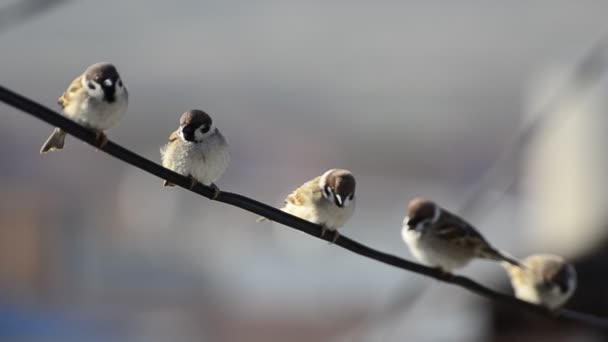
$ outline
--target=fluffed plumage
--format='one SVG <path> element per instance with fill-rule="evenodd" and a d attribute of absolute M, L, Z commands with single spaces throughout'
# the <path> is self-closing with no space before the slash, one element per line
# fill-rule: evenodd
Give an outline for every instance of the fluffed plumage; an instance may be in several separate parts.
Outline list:
<path fill-rule="evenodd" d="M 504 262 L 503 265 L 507 271 L 517 298 L 533 303 L 545 306 L 551 309 L 556 309 L 564 305 L 575 292 L 577 285 L 577 275 L 574 267 L 559 256 L 547 254 L 539 254 L 529 256 L 522 261 L 524 268 L 516 267 Z"/>

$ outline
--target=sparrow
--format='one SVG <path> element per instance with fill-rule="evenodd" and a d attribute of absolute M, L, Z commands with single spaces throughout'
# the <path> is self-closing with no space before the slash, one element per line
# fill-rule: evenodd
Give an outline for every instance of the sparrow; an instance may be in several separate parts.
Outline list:
<path fill-rule="evenodd" d="M 97 63 L 88 67 L 82 74 L 72 81 L 68 88 L 58 99 L 58 103 L 61 107 L 64 116 L 96 132 L 96 146 L 101 149 L 107 142 L 104 131 L 115 125 L 125 114 L 128 106 L 128 92 L 115 67 L 108 63 Z M 59 128 L 55 128 L 52 133 L 42 146 L 40 152 L 42 154 L 55 150 L 63 149 L 66 133 Z"/>
<path fill-rule="evenodd" d="M 516 266 L 522 266 L 519 262 L 494 248 L 485 239 L 473 226 L 461 218 L 440 207 L 431 201 L 420 198 L 415 198 L 409 202 L 407 209 L 407 215 L 404 220 L 401 233 L 403 239 L 408 246 L 413 256 L 422 263 L 437 268 L 447 275 L 454 269 L 463 267 L 473 259 L 477 258 L 501 261 L 505 261 Z"/>
<path fill-rule="evenodd" d="M 539 254 L 529 256 L 522 261 L 525 268 L 514 267 L 508 263 L 503 263 L 515 292 L 516 297 L 522 300 L 545 306 L 552 310 L 559 309 L 573 294 L 577 285 L 577 275 L 574 267 L 559 256 L 546 254 Z"/>
<path fill-rule="evenodd" d="M 333 243 L 339 238 L 338 228 L 342 227 L 353 214 L 355 207 L 355 188 L 356 184 L 355 179 L 350 171 L 342 169 L 332 169 L 327 171 L 320 176 L 306 182 L 291 193 L 285 200 L 285 205 L 280 209 L 283 211 L 308 221 L 322 226 L 322 237 L 328 230 L 334 232 Z M 261 217 L 258 222 L 265 221 L 268 219 Z"/>
<path fill-rule="evenodd" d="M 228 144 L 225 138 L 215 126 L 210 116 L 205 111 L 193 109 L 183 113 L 179 122 L 179 128 L 170 135 L 168 143 L 160 149 L 162 165 L 169 169 L 192 179 L 191 189 L 199 182 L 214 189 L 213 199 L 217 198 L 220 191 L 214 182 L 220 178 L 227 168 L 230 159 L 228 151 Z M 165 180 L 164 186 L 174 186 Z"/>

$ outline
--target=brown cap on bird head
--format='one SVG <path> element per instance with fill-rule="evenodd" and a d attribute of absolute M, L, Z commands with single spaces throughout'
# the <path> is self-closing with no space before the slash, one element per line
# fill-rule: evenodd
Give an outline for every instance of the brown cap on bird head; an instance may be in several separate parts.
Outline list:
<path fill-rule="evenodd" d="M 408 203 L 407 212 L 408 220 L 407 224 L 411 227 L 415 227 L 419 223 L 426 220 L 435 218 L 437 208 L 436 204 L 431 201 L 425 199 L 420 197 L 416 197 Z"/>
<path fill-rule="evenodd" d="M 180 118 L 180 125 L 182 126 L 191 125 L 200 126 L 204 124 L 209 125 L 213 122 L 211 118 L 206 112 L 196 109 L 185 111 Z"/>
<path fill-rule="evenodd" d="M 97 89 L 96 82 L 100 87 L 103 92 L 105 100 L 110 103 L 115 102 L 116 89 L 117 83 L 120 82 L 118 73 L 115 67 L 109 63 L 97 63 L 88 67 L 85 72 L 84 77 L 87 84 L 86 85 L 89 89 L 93 90 Z M 121 82 L 120 86 L 122 86 Z"/>
<path fill-rule="evenodd" d="M 332 169 L 326 173 L 326 184 L 325 186 L 330 188 L 334 194 L 336 203 L 337 206 L 342 207 L 347 199 L 353 201 L 356 186 L 356 182 L 354 177 L 350 171 L 343 169 Z M 325 188 L 324 190 L 326 193 L 327 191 Z"/>
<path fill-rule="evenodd" d="M 201 110 L 194 109 L 184 112 L 180 119 L 180 123 L 181 129 L 183 136 L 186 141 L 200 141 L 201 137 L 201 134 L 206 135 L 211 129 L 213 125 L 211 117 L 205 112 Z M 200 130 L 200 133 L 196 133 L 197 130 Z"/>
<path fill-rule="evenodd" d="M 93 80 L 102 85 L 105 80 L 111 80 L 113 84 L 119 77 L 117 70 L 114 65 L 104 62 L 100 62 L 102 63 L 97 63 L 92 65 L 87 68 L 85 72 L 85 76 L 87 80 Z"/>

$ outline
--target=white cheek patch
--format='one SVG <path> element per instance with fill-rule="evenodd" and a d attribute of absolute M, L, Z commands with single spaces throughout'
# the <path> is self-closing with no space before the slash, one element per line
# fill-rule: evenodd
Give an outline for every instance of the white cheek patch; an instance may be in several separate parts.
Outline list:
<path fill-rule="evenodd" d="M 205 138 L 206 134 L 202 133 L 200 129 L 201 128 L 197 129 L 196 129 L 194 133 L 195 139 L 196 142 L 201 141 Z"/>
<path fill-rule="evenodd" d="M 111 79 L 105 79 L 103 83 L 107 86 L 112 86 L 113 83 Z"/>
<path fill-rule="evenodd" d="M 344 204 L 344 202 L 341 195 L 337 194 L 336 193 L 335 197 L 339 205 L 343 206 Z"/>
<path fill-rule="evenodd" d="M 182 141 L 186 142 L 186 140 L 184 136 L 183 129 L 182 131 L 183 127 L 181 125 L 179 128 L 179 132 L 178 134 Z"/>
<path fill-rule="evenodd" d="M 326 186 L 323 186 L 322 189 L 322 193 L 324 197 L 328 200 L 332 202 L 334 201 L 334 195 L 330 188 L 326 190 Z"/>
<path fill-rule="evenodd" d="M 441 209 L 440 211 L 439 207 L 435 207 L 434 214 L 432 221 L 432 223 L 436 223 L 439 219 L 441 214 Z"/>
<path fill-rule="evenodd" d="M 349 198 L 348 196 L 344 202 L 344 207 L 346 207 L 350 205 L 352 201 L 350 198 L 350 195 Z"/>
<path fill-rule="evenodd" d="M 201 129 L 203 128 L 201 127 L 195 130 L 195 140 L 197 141 L 201 141 L 212 135 L 215 131 L 216 129 L 214 125 L 212 124 L 207 132 L 203 133 Z"/>
<path fill-rule="evenodd" d="M 568 281 L 567 290 L 566 294 L 569 296 L 573 294 L 577 286 L 577 276 L 576 272 L 572 266 L 569 276 Z"/>

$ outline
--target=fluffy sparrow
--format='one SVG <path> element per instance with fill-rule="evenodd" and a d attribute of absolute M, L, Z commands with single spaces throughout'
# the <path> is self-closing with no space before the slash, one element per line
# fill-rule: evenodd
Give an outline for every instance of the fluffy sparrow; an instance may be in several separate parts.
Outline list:
<path fill-rule="evenodd" d="M 167 168 L 192 179 L 192 188 L 196 185 L 197 181 L 215 189 L 214 199 L 219 195 L 219 189 L 214 183 L 224 174 L 229 162 L 228 145 L 226 139 L 215 126 L 210 116 L 201 110 L 189 110 L 181 115 L 179 128 L 170 135 L 168 143 L 160 149 L 162 165 Z M 165 181 L 164 186 L 173 186 L 169 182 Z"/>
<path fill-rule="evenodd" d="M 303 219 L 322 226 L 322 236 L 329 230 L 334 232 L 333 243 L 337 240 L 339 236 L 337 229 L 343 226 L 352 215 L 355 208 L 355 179 L 351 172 L 343 169 L 332 169 L 327 171 L 322 175 L 315 178 L 305 183 L 287 196 L 284 207 L 281 210 Z M 267 219 L 261 218 L 257 221 L 263 221 Z"/>
<path fill-rule="evenodd" d="M 571 297 L 575 290 L 577 285 L 577 275 L 574 267 L 559 256 L 544 254 L 539 254 L 527 257 L 522 262 L 525 268 L 514 267 L 507 263 L 502 263 L 508 273 L 517 298 L 533 303 L 545 306 L 553 310 L 559 308 Z"/>
<path fill-rule="evenodd" d="M 492 247 L 476 229 L 467 222 L 430 201 L 420 198 L 416 198 L 409 202 L 406 216 L 403 223 L 402 236 L 414 257 L 423 263 L 433 267 L 439 268 L 442 272 L 449 273 L 454 269 L 463 267 L 475 258 L 505 261 L 516 266 L 520 266 L 519 262 Z"/>
<path fill-rule="evenodd" d="M 90 66 L 81 75 L 74 79 L 68 88 L 57 101 L 62 109 L 63 115 L 72 120 L 97 132 L 97 145 L 100 149 L 107 141 L 104 131 L 115 125 L 125 114 L 128 104 L 128 92 L 115 67 L 108 63 L 98 63 Z M 40 150 L 41 154 L 54 150 L 63 149 L 66 133 L 59 128 L 55 128 Z"/>

